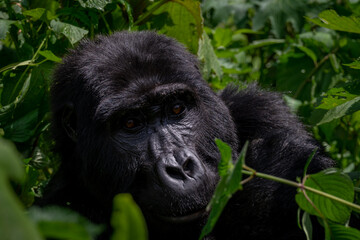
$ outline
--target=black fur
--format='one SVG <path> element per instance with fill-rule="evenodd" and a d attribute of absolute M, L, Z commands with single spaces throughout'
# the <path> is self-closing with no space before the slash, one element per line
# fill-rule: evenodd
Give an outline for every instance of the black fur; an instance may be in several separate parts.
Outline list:
<path fill-rule="evenodd" d="M 174 40 L 152 32 L 121 32 L 110 36 L 100 36 L 93 41 L 85 40 L 65 58 L 56 71 L 52 91 L 53 128 L 58 150 L 62 158 L 61 167 L 49 184 L 41 203 L 68 206 L 97 223 L 109 223 L 113 196 L 117 193 L 130 191 L 143 211 L 147 221 L 151 239 L 197 239 L 206 220 L 206 214 L 192 221 L 180 223 L 165 220 L 159 216 L 176 217 L 186 215 L 204 208 L 210 199 L 218 180 L 217 169 L 219 154 L 213 139 L 220 138 L 233 148 L 235 159 L 246 140 L 250 141 L 245 163 L 256 170 L 292 180 L 301 175 L 307 159 L 315 148 L 319 146 L 290 111 L 278 94 L 263 91 L 252 85 L 246 91 L 239 91 L 232 85 L 217 95 L 212 91 L 201 77 L 196 58 Z M 266 180 L 256 178 L 245 185 L 244 190 L 237 193 L 227 206 L 214 231 L 207 239 L 305 239 L 305 235 L 298 229 L 296 219 L 297 207 L 294 199 L 295 189 Z M 123 114 L 133 108 L 144 110 L 154 124 L 147 122 L 146 131 L 130 135 L 120 127 Z M 333 165 L 333 161 L 328 158 L 319 149 L 310 166 L 309 172 L 316 172 Z M 169 103 L 178 98 L 187 110 L 179 118 L 163 117 Z M 192 166 L 182 166 L 179 161 L 189 161 Z M 173 91 L 181 96 L 172 101 Z M 162 169 L 167 169 L 163 176 Z M 188 157 L 178 157 L 182 154 Z"/>

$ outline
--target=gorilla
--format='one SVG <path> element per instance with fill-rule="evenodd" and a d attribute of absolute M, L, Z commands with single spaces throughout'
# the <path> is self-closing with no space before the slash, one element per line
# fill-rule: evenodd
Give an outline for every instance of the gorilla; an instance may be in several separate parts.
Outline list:
<path fill-rule="evenodd" d="M 233 159 L 237 158 L 245 142 L 250 141 L 245 163 L 258 171 L 293 180 L 302 175 L 305 164 L 314 149 L 320 147 L 310 164 L 309 172 L 313 173 L 332 166 L 334 161 L 325 156 L 318 143 L 306 132 L 305 128 L 284 103 L 280 95 L 262 90 L 253 84 L 241 91 L 232 84 L 218 94 L 214 93 L 201 76 L 198 60 L 179 43 L 168 37 L 148 31 L 140 32 L 119 32 L 109 36 L 99 36 L 94 40 L 84 40 L 66 56 L 55 71 L 51 91 L 53 130 L 57 151 L 61 157 L 61 165 L 45 190 L 41 205 L 57 205 L 70 207 L 96 223 L 109 224 L 112 208 L 112 198 L 119 193 L 131 193 L 144 214 L 148 227 L 149 239 L 198 239 L 202 228 L 206 222 L 209 213 L 205 210 L 219 180 L 217 170 L 220 154 L 214 140 L 219 138 L 233 148 Z M 235 194 L 223 212 L 213 232 L 205 239 L 305 239 L 305 235 L 297 226 L 297 207 L 294 197 L 296 189 L 271 181 L 255 178 L 244 185 L 244 190 Z M 108 230 L 101 238 L 108 239 L 112 230 Z"/>

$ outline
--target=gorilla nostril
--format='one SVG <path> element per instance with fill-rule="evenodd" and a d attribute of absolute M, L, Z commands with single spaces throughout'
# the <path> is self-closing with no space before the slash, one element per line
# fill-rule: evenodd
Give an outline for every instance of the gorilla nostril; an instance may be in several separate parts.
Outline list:
<path fill-rule="evenodd" d="M 168 176 L 174 179 L 183 180 L 186 178 L 183 172 L 178 167 L 168 166 L 169 167 L 165 167 L 167 168 L 165 169 Z"/>
<path fill-rule="evenodd" d="M 183 164 L 182 166 L 183 170 L 188 176 L 192 176 L 192 174 L 194 170 L 195 167 L 194 164 L 193 160 L 190 158 L 188 158 Z"/>

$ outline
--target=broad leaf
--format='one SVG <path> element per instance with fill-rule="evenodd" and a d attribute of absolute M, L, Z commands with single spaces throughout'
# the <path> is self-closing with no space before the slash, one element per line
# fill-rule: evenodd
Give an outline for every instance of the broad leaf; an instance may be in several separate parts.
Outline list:
<path fill-rule="evenodd" d="M 303 18 L 305 11 L 307 7 L 305 0 L 269 0 L 265 1 L 259 2 L 260 8 L 255 14 L 253 20 L 253 30 L 259 30 L 264 27 L 267 20 L 270 20 L 272 31 L 275 35 L 275 36 L 279 38 L 283 36 L 288 22 L 292 24 L 293 28 L 298 32 L 299 32 L 304 22 Z"/>
<path fill-rule="evenodd" d="M 13 191 L 8 179 L 10 178 L 18 181 L 23 180 L 23 170 L 19 156 L 14 145 L 0 137 L 0 210 L 0 227 L 1 239 L 12 240 L 25 239 L 38 240 L 42 239 L 33 225 L 26 216 L 23 207 Z"/>
<path fill-rule="evenodd" d="M 43 50 L 45 51 L 40 51 L 39 54 L 46 58 L 48 60 L 55 62 L 61 62 L 61 58 L 57 57 L 52 51 L 48 50 Z"/>
<path fill-rule="evenodd" d="M 33 9 L 25 11 L 22 13 L 26 16 L 29 16 L 33 18 L 31 19 L 35 21 L 41 19 L 47 21 L 49 21 L 56 18 L 51 12 L 46 10 L 47 9 L 41 8 L 35 8 L 37 9 Z"/>
<path fill-rule="evenodd" d="M 333 10 L 327 10 L 322 12 L 318 15 L 318 19 L 313 19 L 307 18 L 307 21 L 308 20 L 322 27 L 323 27 L 335 30 L 349 32 L 356 33 L 360 33 L 360 18 L 355 16 L 345 17 L 347 16 L 340 16 Z"/>
<path fill-rule="evenodd" d="M 52 239 L 64 239 L 83 240 L 87 240 L 94 239 L 103 229 L 102 227 L 91 223 L 91 222 L 77 213 L 72 211 L 68 209 L 55 206 L 52 206 L 43 208 L 32 207 L 29 212 L 30 218 L 36 223 L 39 230 L 44 237 Z"/>
<path fill-rule="evenodd" d="M 337 119 L 342 117 L 346 115 L 349 115 L 355 112 L 360 110 L 360 97 L 355 97 L 355 98 L 344 103 L 336 106 L 328 110 L 320 109 L 316 109 L 313 113 L 310 120 L 313 124 L 319 125 L 330 122 L 335 119 Z M 332 100 L 334 101 L 332 101 L 334 105 L 339 101 Z"/>
<path fill-rule="evenodd" d="M 113 212 L 111 220 L 111 224 L 114 229 L 114 232 L 111 239 L 114 240 L 134 240 L 132 239 L 141 240 L 147 240 L 147 232 L 146 223 L 140 209 L 136 204 L 130 194 L 120 194 L 114 197 L 114 205 Z"/>
<path fill-rule="evenodd" d="M 354 194 L 353 185 L 351 180 L 346 174 L 342 173 L 338 170 L 334 169 L 328 169 L 316 174 L 309 175 L 304 185 L 321 191 L 335 196 L 344 200 L 352 203 L 354 199 Z M 323 216 L 335 222 L 343 224 L 348 221 L 351 213 L 351 209 L 347 206 L 334 200 L 321 196 L 317 194 L 306 190 L 306 194 Z M 302 192 L 299 192 L 296 196 L 296 201 L 300 207 L 302 209 L 314 215 L 321 216 L 315 209 L 308 201 Z"/>
<path fill-rule="evenodd" d="M 59 33 L 57 34 L 62 34 L 66 37 L 68 38 L 72 45 L 73 44 L 74 44 L 82 39 L 88 32 L 88 31 L 70 24 L 61 22 L 56 20 L 52 20 L 50 23 L 50 25 L 54 32 Z"/>
<path fill-rule="evenodd" d="M 331 239 L 336 240 L 344 239 L 345 240 L 359 240 L 360 238 L 360 231 L 354 228 L 348 227 L 342 225 L 330 223 L 329 225 L 329 229 L 331 234 Z"/>

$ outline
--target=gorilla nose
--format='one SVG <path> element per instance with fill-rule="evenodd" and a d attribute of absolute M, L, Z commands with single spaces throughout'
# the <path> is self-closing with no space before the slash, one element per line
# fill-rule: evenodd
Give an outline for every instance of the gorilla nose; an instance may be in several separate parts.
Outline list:
<path fill-rule="evenodd" d="M 160 180 L 163 184 L 171 188 L 177 188 L 181 187 L 185 190 L 191 189 L 197 185 L 201 180 L 204 174 L 204 168 L 202 164 L 198 158 L 193 154 L 187 151 L 184 151 L 179 154 L 174 155 L 165 157 L 161 159 L 158 163 L 157 168 Z"/>

